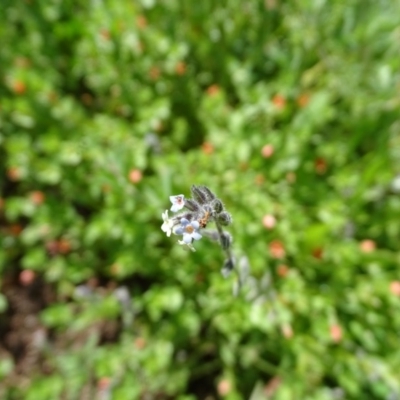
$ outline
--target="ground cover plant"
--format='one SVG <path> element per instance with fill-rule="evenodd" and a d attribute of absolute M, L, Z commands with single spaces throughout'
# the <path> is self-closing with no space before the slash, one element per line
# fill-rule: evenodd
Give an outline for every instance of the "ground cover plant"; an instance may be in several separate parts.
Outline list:
<path fill-rule="evenodd" d="M 111 0 L 101 2 L 35 1 L 1 2 L 0 165 L 0 398 L 13 400 L 80 399 L 289 399 L 395 399 L 400 397 L 400 251 L 400 107 L 399 3 L 390 1 L 289 1 L 171 2 Z M 173 224 L 165 210 L 175 206 L 181 193 L 195 202 Z M 200 200 L 205 187 L 223 202 L 222 208 L 213 199 Z M 225 235 L 217 229 L 225 211 L 229 216 Z M 220 235 L 206 231 L 214 225 Z"/>

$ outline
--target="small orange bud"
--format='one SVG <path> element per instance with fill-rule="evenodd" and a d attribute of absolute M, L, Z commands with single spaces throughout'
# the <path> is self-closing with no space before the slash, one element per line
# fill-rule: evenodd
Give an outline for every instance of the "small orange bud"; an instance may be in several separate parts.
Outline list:
<path fill-rule="evenodd" d="M 281 277 L 283 278 L 284 277 L 288 274 L 289 270 L 289 267 L 287 265 L 281 264 L 277 267 L 277 274 Z"/>
<path fill-rule="evenodd" d="M 182 61 L 181 61 L 177 63 L 175 67 L 175 71 L 177 75 L 184 75 L 186 71 L 186 64 Z"/>
<path fill-rule="evenodd" d="M 289 339 L 293 337 L 294 333 L 291 325 L 289 324 L 284 324 L 281 329 L 281 331 L 283 335 L 286 339 Z"/>
<path fill-rule="evenodd" d="M 332 340 L 336 343 L 340 342 L 342 338 L 343 334 L 341 326 L 337 324 L 334 324 L 330 326 L 330 335 Z"/>
<path fill-rule="evenodd" d="M 39 205 L 43 203 L 45 199 L 45 196 L 43 192 L 38 190 L 36 191 L 32 191 L 29 195 L 30 200 L 36 205 Z"/>
<path fill-rule="evenodd" d="M 49 254 L 53 256 L 57 255 L 58 254 L 65 254 L 69 253 L 71 249 L 71 245 L 70 241 L 64 238 L 63 238 L 59 240 L 52 240 L 48 241 L 45 243 L 45 247 Z"/>
<path fill-rule="evenodd" d="M 299 107 L 303 108 L 309 103 L 310 97 L 308 94 L 301 94 L 297 99 L 297 103 Z"/>
<path fill-rule="evenodd" d="M 146 345 L 146 340 L 144 338 L 140 337 L 136 338 L 134 342 L 134 346 L 138 349 L 143 349 Z"/>
<path fill-rule="evenodd" d="M 13 224 L 9 226 L 9 231 L 12 236 L 19 236 L 23 229 L 21 225 L 19 224 Z"/>
<path fill-rule="evenodd" d="M 45 243 L 45 247 L 49 254 L 53 256 L 57 254 L 58 252 L 58 245 L 57 241 L 53 240 L 50 240 Z"/>
<path fill-rule="evenodd" d="M 281 241 L 277 240 L 273 240 L 269 245 L 269 249 L 270 253 L 273 258 L 280 259 L 284 257 L 286 253 L 283 245 Z"/>
<path fill-rule="evenodd" d="M 24 270 L 20 272 L 19 277 L 19 281 L 22 286 L 29 286 L 34 280 L 36 276 L 36 274 L 34 271 L 30 270 Z"/>
<path fill-rule="evenodd" d="M 104 28 L 100 30 L 100 34 L 103 39 L 108 40 L 109 40 L 111 36 L 109 30 L 108 30 Z"/>
<path fill-rule="evenodd" d="M 361 251 L 365 253 L 369 253 L 373 252 L 376 248 L 376 244 L 373 240 L 367 239 L 362 241 L 361 240 L 360 247 Z"/>
<path fill-rule="evenodd" d="M 261 153 L 264 158 L 269 158 L 273 155 L 274 151 L 274 147 L 272 145 L 268 144 L 262 147 Z"/>
<path fill-rule="evenodd" d="M 8 178 L 12 181 L 18 181 L 21 177 L 21 172 L 19 168 L 15 167 L 12 167 L 7 170 L 7 174 Z"/>
<path fill-rule="evenodd" d="M 317 259 L 322 259 L 323 255 L 323 249 L 320 247 L 316 248 L 312 251 L 312 253 L 313 257 Z"/>
<path fill-rule="evenodd" d="M 315 160 L 314 165 L 315 170 L 318 174 L 322 174 L 321 175 L 325 173 L 327 169 L 327 164 L 325 159 L 320 157 Z"/>
<path fill-rule="evenodd" d="M 219 93 L 220 91 L 220 89 L 218 85 L 214 84 L 210 86 L 209 86 L 206 91 L 207 95 L 211 97 Z"/>
<path fill-rule="evenodd" d="M 26 91 L 26 86 L 24 82 L 20 80 L 15 80 L 12 84 L 12 89 L 14 92 L 15 93 L 20 95 L 25 93 Z"/>
<path fill-rule="evenodd" d="M 219 395 L 221 396 L 225 396 L 231 392 L 232 388 L 232 386 L 229 380 L 225 379 L 223 379 L 218 383 L 217 390 Z"/>
<path fill-rule="evenodd" d="M 204 154 L 209 155 L 213 153 L 214 151 L 214 146 L 209 142 L 204 142 L 201 147 Z"/>
<path fill-rule="evenodd" d="M 272 102 L 275 106 L 277 109 L 281 110 L 285 108 L 286 104 L 286 99 L 281 95 L 277 94 L 272 98 Z"/>
<path fill-rule="evenodd" d="M 392 294 L 400 297 L 400 281 L 392 281 L 390 284 L 390 291 Z"/>
<path fill-rule="evenodd" d="M 65 254 L 69 253 L 71 249 L 71 245 L 70 241 L 64 238 L 65 239 L 61 239 L 57 242 L 58 252 L 61 254 Z"/>
<path fill-rule="evenodd" d="M 137 17 L 136 22 L 139 29 L 144 29 L 147 25 L 147 19 L 142 15 L 141 15 Z"/>
<path fill-rule="evenodd" d="M 268 229 L 273 229 L 276 225 L 276 218 L 271 214 L 267 214 L 263 216 L 262 222 L 263 226 Z"/>
<path fill-rule="evenodd" d="M 109 388 L 111 383 L 111 379 L 108 377 L 103 377 L 99 379 L 97 383 L 97 386 L 99 390 L 104 390 L 104 391 L 108 389 Z"/>
<path fill-rule="evenodd" d="M 132 169 L 129 173 L 129 178 L 130 182 L 135 184 L 140 182 L 141 181 L 143 177 L 142 172 L 138 169 Z"/>
<path fill-rule="evenodd" d="M 267 397 L 268 398 L 272 398 L 272 397 L 281 384 L 282 383 L 282 379 L 278 376 L 275 376 L 269 381 L 265 387 L 264 392 Z"/>

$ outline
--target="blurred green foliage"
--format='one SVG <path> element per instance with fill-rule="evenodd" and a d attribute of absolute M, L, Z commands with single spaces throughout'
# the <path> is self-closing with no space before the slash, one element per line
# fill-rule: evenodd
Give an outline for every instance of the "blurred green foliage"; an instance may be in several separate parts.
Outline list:
<path fill-rule="evenodd" d="M 395 399 L 400 397 L 400 272 L 400 113 L 399 1 L 291 1 L 169 2 L 114 0 L 110 1 L 25 1 L 1 3 L 0 166 L 0 394 L 2 399 L 215 399 Z M 223 258 L 217 245 L 202 238 L 195 253 L 186 252 L 160 230 L 162 212 L 170 206 L 168 196 L 181 193 L 188 195 L 191 184 L 205 184 L 217 193 L 233 216 L 234 249 L 240 274 L 248 276 L 238 296 L 231 295 L 236 277 L 221 277 Z"/>

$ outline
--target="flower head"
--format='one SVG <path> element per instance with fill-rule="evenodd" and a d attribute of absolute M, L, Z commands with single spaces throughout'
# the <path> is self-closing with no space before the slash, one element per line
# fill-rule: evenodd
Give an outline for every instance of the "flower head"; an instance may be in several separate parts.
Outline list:
<path fill-rule="evenodd" d="M 162 231 L 166 233 L 168 237 L 170 236 L 173 228 L 174 224 L 173 220 L 168 217 L 168 210 L 166 210 L 162 215 L 163 221 L 164 221 L 161 227 Z"/>
<path fill-rule="evenodd" d="M 226 260 L 223 270 L 224 275 L 227 276 L 231 270 L 235 269 L 235 261 L 231 250 L 232 240 L 232 236 L 223 230 L 223 226 L 232 224 L 232 216 L 227 212 L 223 203 L 207 186 L 201 185 L 192 185 L 190 190 L 191 192 L 191 198 L 186 198 L 183 194 L 168 196 L 172 204 L 170 209 L 175 215 L 168 217 L 168 210 L 162 213 L 163 223 L 161 227 L 162 231 L 166 233 L 168 237 L 172 234 L 178 235 L 182 235 L 178 243 L 195 252 L 194 242 L 201 239 L 204 235 L 219 243 L 226 256 Z M 217 230 L 210 230 L 202 229 L 207 227 L 209 223 L 215 223 Z M 239 281 L 238 287 L 241 285 Z"/>
<path fill-rule="evenodd" d="M 177 228 L 173 232 L 178 235 L 183 235 L 183 242 L 186 244 L 191 244 L 194 240 L 198 240 L 202 238 L 202 236 L 199 232 L 199 229 L 200 225 L 198 221 L 193 221 L 191 222 L 185 218 L 181 218 L 181 225 Z"/>
<path fill-rule="evenodd" d="M 172 204 L 171 211 L 175 212 L 181 210 L 184 206 L 185 204 L 184 195 L 180 194 L 182 195 L 170 196 L 170 200 Z"/>

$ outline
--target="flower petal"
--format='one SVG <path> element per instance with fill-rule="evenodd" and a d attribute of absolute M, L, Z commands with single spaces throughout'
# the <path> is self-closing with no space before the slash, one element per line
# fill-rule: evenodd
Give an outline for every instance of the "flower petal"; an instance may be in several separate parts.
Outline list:
<path fill-rule="evenodd" d="M 183 236 L 183 241 L 187 244 L 191 243 L 192 241 L 192 235 L 190 234 L 185 233 Z"/>
<path fill-rule="evenodd" d="M 180 210 L 182 207 L 181 207 L 177 204 L 173 204 L 175 205 L 172 205 L 170 209 L 172 212 L 176 212 Z"/>
<path fill-rule="evenodd" d="M 198 228 L 199 230 L 200 225 L 198 221 L 192 221 L 191 224 L 191 226 L 197 230 Z"/>
<path fill-rule="evenodd" d="M 181 195 L 177 195 L 169 196 L 170 201 L 174 204 L 176 202 L 182 200 L 183 202 L 184 196 L 183 194 L 179 194 Z"/>
<path fill-rule="evenodd" d="M 193 232 L 191 235 L 194 240 L 199 240 L 203 237 L 202 236 L 201 234 L 197 232 Z"/>
<path fill-rule="evenodd" d="M 180 226 L 178 227 L 173 230 L 174 234 L 179 235 L 185 234 L 184 233 L 184 227 Z"/>
<path fill-rule="evenodd" d="M 185 203 L 184 199 L 184 195 L 180 194 L 182 195 L 171 196 L 169 197 L 172 204 L 171 211 L 175 212 L 178 211 L 184 207 Z"/>
<path fill-rule="evenodd" d="M 185 227 L 189 224 L 189 220 L 188 220 L 185 218 L 181 218 L 181 224 L 184 228 Z"/>
<path fill-rule="evenodd" d="M 173 222 L 168 220 L 164 222 L 161 227 L 161 230 L 166 233 L 168 237 L 171 235 L 171 222 Z"/>

